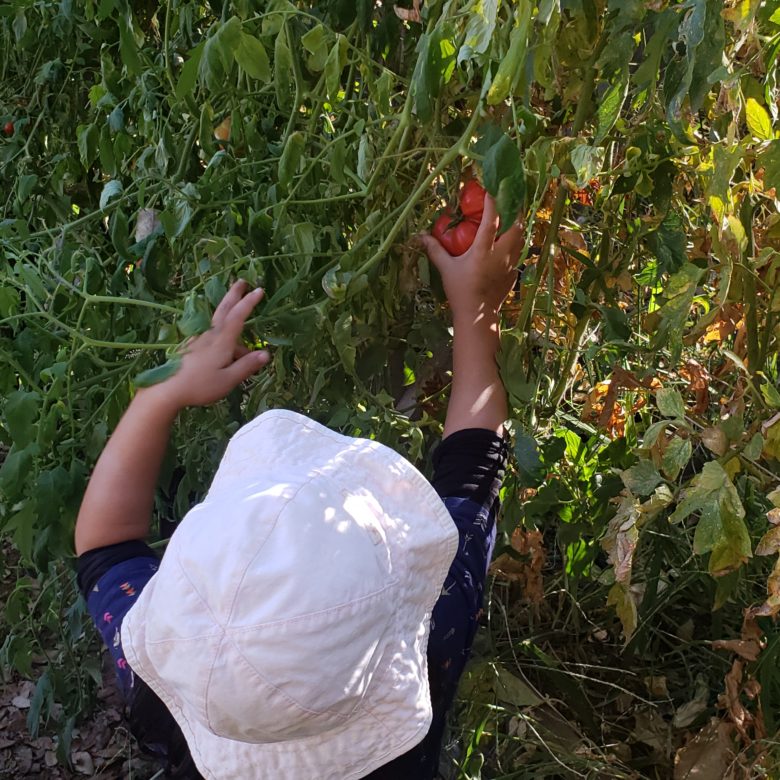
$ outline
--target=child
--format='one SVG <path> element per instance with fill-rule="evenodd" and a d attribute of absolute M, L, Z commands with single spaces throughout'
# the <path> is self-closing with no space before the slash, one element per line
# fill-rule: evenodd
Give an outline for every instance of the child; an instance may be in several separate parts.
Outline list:
<path fill-rule="evenodd" d="M 431 235 L 420 239 L 441 275 L 454 323 L 453 383 L 442 442 L 435 453 L 432 486 L 409 462 L 379 443 L 342 436 L 290 411 L 270 411 L 258 417 L 233 436 L 205 500 L 189 512 L 175 532 L 161 561 L 146 543 L 156 481 L 172 424 L 183 407 L 214 403 L 269 362 L 269 354 L 237 346 L 244 323 L 263 293 L 235 283 L 213 314 L 212 328 L 189 344 L 177 373 L 162 383 L 137 392 L 98 461 L 82 503 L 75 532 L 79 586 L 112 659 L 128 708 L 130 727 L 143 749 L 162 759 L 170 778 L 358 779 L 430 780 L 436 776 L 445 719 L 476 632 L 507 450 L 503 427 L 508 407 L 495 359 L 499 341 L 499 310 L 514 281 L 523 232 L 517 224 L 496 240 L 496 204 L 487 196 L 482 221 L 472 248 L 453 259 Z"/>

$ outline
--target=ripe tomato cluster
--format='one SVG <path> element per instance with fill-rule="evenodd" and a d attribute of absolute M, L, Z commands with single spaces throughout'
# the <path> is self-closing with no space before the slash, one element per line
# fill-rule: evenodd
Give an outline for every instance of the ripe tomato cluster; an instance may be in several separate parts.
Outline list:
<path fill-rule="evenodd" d="M 459 207 L 460 215 L 455 215 L 449 207 L 440 215 L 434 224 L 432 234 L 451 255 L 459 256 L 465 253 L 473 243 L 481 221 L 484 208 L 485 190 L 477 180 L 473 179 L 466 182 L 461 189 L 459 196 Z"/>

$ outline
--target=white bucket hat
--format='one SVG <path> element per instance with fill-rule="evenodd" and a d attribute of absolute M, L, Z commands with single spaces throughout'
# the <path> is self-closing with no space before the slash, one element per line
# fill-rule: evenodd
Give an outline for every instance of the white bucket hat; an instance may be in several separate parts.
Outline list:
<path fill-rule="evenodd" d="M 160 567 L 122 623 L 122 644 L 129 665 L 156 692 L 180 725 L 200 774 L 211 779 L 342 780 L 361 778 L 412 748 L 424 738 L 432 719 L 426 655 L 431 613 L 457 548 L 457 530 L 445 506 L 428 481 L 404 458 L 378 442 L 341 436 L 303 416 L 285 411 L 270 411 L 245 426 L 233 436 L 206 498 L 188 513 L 172 537 Z"/>

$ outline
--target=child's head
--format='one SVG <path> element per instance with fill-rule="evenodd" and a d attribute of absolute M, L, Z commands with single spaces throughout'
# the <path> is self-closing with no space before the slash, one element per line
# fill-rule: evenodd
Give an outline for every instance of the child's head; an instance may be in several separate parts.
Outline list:
<path fill-rule="evenodd" d="M 400 455 L 375 442 L 341 436 L 300 415 L 277 410 L 260 416 L 233 436 L 207 497 L 186 516 L 170 542 L 160 568 L 124 620 L 122 641 L 130 665 L 162 699 L 182 728 L 197 767 L 205 777 L 310 777 L 360 778 L 406 751 L 423 738 L 432 720 L 425 653 L 430 614 L 456 550 L 457 534 L 449 513 L 426 479 Z"/>

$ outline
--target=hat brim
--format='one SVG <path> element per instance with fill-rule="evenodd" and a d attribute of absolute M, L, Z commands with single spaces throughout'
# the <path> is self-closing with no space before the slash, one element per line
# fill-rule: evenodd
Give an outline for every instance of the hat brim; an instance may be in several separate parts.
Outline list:
<path fill-rule="evenodd" d="M 385 649 L 382 666 L 369 695 L 346 724 L 323 733 L 279 742 L 254 743 L 232 740 L 212 733 L 156 672 L 146 647 L 146 605 L 154 598 L 155 578 L 150 581 L 122 624 L 123 647 L 129 665 L 161 698 L 181 728 L 200 773 L 209 780 L 225 778 L 290 778 L 294 780 L 357 780 L 408 751 L 425 737 L 432 719 L 426 655 L 431 614 L 458 546 L 458 535 L 453 519 L 427 479 L 402 456 L 378 442 L 343 436 L 303 416 L 281 409 L 263 414 L 242 428 L 231 440 L 209 491 L 209 498 L 232 489 L 283 459 L 301 469 L 332 475 L 346 474 L 356 489 L 369 484 L 382 509 L 380 517 L 399 582 L 394 639 Z M 327 677 L 327 659 L 323 659 L 323 677 Z"/>

